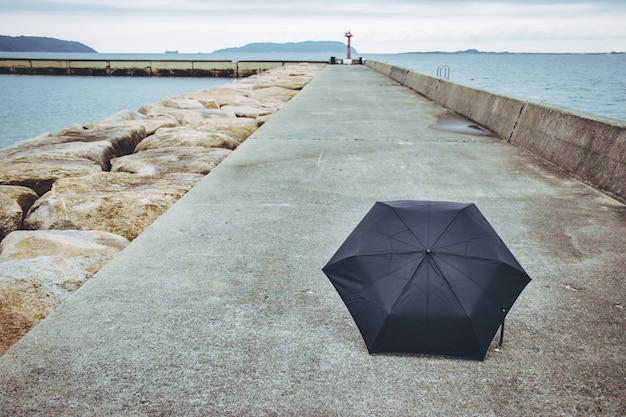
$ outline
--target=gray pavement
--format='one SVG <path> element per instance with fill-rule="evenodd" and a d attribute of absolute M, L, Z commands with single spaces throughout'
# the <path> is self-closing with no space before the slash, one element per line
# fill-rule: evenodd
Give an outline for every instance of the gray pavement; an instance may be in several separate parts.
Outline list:
<path fill-rule="evenodd" d="M 471 135 L 430 128 L 446 110 L 364 66 L 329 66 L 249 139 L 50 316 L 0 358 L 0 415 L 258 416 L 269 415 L 326 416 L 397 416 L 626 415 L 626 286 L 626 210 L 623 205 L 534 158 L 525 151 L 493 137 Z M 495 338 L 484 362 L 430 356 L 389 354 L 369 355 L 352 318 L 321 269 L 375 200 L 416 199 L 475 202 L 533 279 L 508 315 L 504 345 L 498 349 Z"/>

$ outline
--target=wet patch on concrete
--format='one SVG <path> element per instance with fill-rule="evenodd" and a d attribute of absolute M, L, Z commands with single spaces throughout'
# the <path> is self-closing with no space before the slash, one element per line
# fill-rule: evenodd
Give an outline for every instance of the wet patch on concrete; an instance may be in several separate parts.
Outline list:
<path fill-rule="evenodd" d="M 444 131 L 448 131 L 462 134 L 482 136 L 486 136 L 497 137 L 495 133 L 484 127 L 479 125 L 471 120 L 453 112 L 447 112 L 437 117 L 437 123 L 429 126 L 431 128 Z"/>

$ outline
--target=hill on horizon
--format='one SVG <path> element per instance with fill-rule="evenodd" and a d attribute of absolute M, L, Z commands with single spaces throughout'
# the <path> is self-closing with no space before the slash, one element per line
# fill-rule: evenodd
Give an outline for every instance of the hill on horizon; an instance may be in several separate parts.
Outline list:
<path fill-rule="evenodd" d="M 284 53 L 328 53 L 341 54 L 345 53 L 347 49 L 347 45 L 338 41 L 305 41 L 301 42 L 276 43 L 268 42 L 252 43 L 239 47 L 234 47 L 221 49 L 213 51 L 213 53 L 271 53 L 275 52 Z M 357 54 L 358 53 L 355 49 L 351 47 L 351 53 Z"/>
<path fill-rule="evenodd" d="M 30 36 L 8 36 L 0 35 L 0 51 L 17 52 L 66 52 L 93 53 L 98 52 L 93 49 L 79 42 L 73 41 L 62 40 L 54 38 Z"/>

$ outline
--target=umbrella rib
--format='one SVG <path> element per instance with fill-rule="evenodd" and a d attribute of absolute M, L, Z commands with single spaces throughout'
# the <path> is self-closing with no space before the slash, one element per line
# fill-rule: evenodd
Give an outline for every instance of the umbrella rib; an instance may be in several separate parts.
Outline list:
<path fill-rule="evenodd" d="M 404 294 L 409 286 L 413 285 L 413 278 L 426 259 L 424 256 L 412 271 L 410 280 L 409 278 L 399 295 Z M 391 307 L 392 312 L 394 308 L 400 299 L 400 296 L 396 299 L 396 300 Z M 428 300 L 428 297 L 425 298 Z"/>
<path fill-rule="evenodd" d="M 457 234 L 447 231 L 449 235 L 457 237 L 458 241 L 451 242 L 446 245 L 438 246 L 437 249 L 441 250 L 449 247 L 453 247 L 459 243 L 462 242 L 466 244 L 466 252 L 467 250 L 467 243 L 474 242 L 486 239 L 499 239 L 499 235 L 488 234 L 477 236 L 469 237 L 461 236 Z M 500 238 L 500 242 L 504 245 L 504 243 Z M 465 253 L 459 256 L 467 256 Z M 453 251 L 449 253 L 454 253 Z"/>
<path fill-rule="evenodd" d="M 433 259 L 434 267 L 440 275 L 445 281 L 448 286 L 451 290 L 451 292 L 463 310 L 466 316 L 470 317 L 465 307 L 462 303 L 457 296 L 456 292 L 452 290 L 452 285 L 451 287 L 450 282 L 447 277 L 443 273 L 440 268 L 437 260 Z M 480 340 L 473 323 L 470 319 L 472 331 L 477 342 Z"/>
<path fill-rule="evenodd" d="M 455 267 L 453 263 L 447 262 L 444 259 L 440 261 L 446 263 L 449 267 L 454 269 L 461 274 L 478 287 L 494 301 L 495 301 L 493 296 L 488 290 L 488 289 L 481 285 L 469 275 L 465 273 L 461 270 L 459 268 Z M 486 258 L 472 257 L 464 257 L 467 259 L 476 259 L 483 260 Z M 453 256 L 459 256 L 461 255 L 450 254 Z M 449 282 L 446 278 L 446 282 L 449 286 Z"/>
<path fill-rule="evenodd" d="M 432 246 L 435 247 L 442 238 L 446 233 L 450 233 L 449 228 L 454 224 L 461 213 L 469 207 L 470 206 L 467 206 L 463 208 L 464 209 L 458 211 L 450 222 L 446 225 L 444 229 L 434 242 Z"/>
<path fill-rule="evenodd" d="M 395 210 L 392 210 L 394 214 L 398 219 L 414 237 L 423 247 L 427 247 L 426 246 L 424 242 L 402 218 Z"/>
<path fill-rule="evenodd" d="M 427 257 L 423 257 L 417 265 L 413 270 L 411 276 L 412 278 L 408 280 L 397 298 L 394 302 L 390 308 L 389 313 L 393 312 L 396 305 L 400 300 L 402 294 L 404 294 L 409 286 L 413 285 L 413 278 Z M 378 332 L 374 338 L 372 342 L 372 346 L 376 346 L 378 340 L 382 333 Z M 385 327 L 386 323 L 389 319 L 390 315 L 388 314 L 381 328 L 381 329 Z M 374 302 L 374 300 L 370 300 L 382 308 L 385 309 L 385 306 L 379 304 Z M 427 303 L 428 303 L 428 297 L 426 297 Z M 428 310 L 428 304 L 427 308 Z"/>
<path fill-rule="evenodd" d="M 462 255 L 457 253 L 451 252 L 443 252 L 439 251 L 438 253 L 445 256 L 458 257 L 464 259 L 478 260 L 483 261 L 495 261 L 501 263 L 521 272 L 526 273 L 522 270 L 520 270 L 520 265 L 512 265 L 504 260 L 478 256 L 472 255 Z"/>
<path fill-rule="evenodd" d="M 452 268 L 465 276 L 469 280 L 477 286 L 482 289 L 484 293 L 488 295 L 491 300 L 497 304 L 499 304 L 496 299 L 488 289 L 481 285 L 469 275 L 455 267 L 453 263 L 443 261 Z M 511 265 L 505 262 L 500 262 L 501 264 L 518 272 L 527 277 L 528 275 L 521 266 Z M 469 257 L 469 256 L 465 259 L 469 259 L 484 260 L 493 261 L 492 259 L 476 257 Z M 454 254 L 448 254 L 451 256 L 456 257 L 460 257 L 460 255 Z M 508 308 L 511 306 L 505 306 Z"/>
<path fill-rule="evenodd" d="M 392 274 L 398 270 L 411 263 L 414 259 L 409 259 L 397 267 L 369 283 L 359 290 L 355 295 L 358 294 L 362 296 L 362 293 L 368 289 L 368 288 L 377 283 L 381 280 Z M 425 258 L 424 256 L 413 270 L 411 276 L 412 277 L 419 268 L 423 262 Z M 408 279 L 406 284 L 402 291 L 403 294 L 408 285 L 411 285 L 413 279 Z M 365 255 L 358 255 L 361 256 L 374 256 L 382 254 L 391 254 L 387 253 L 381 252 L 383 253 L 376 253 Z M 401 252 L 404 253 L 410 253 L 414 251 L 412 251 Z"/>
<path fill-rule="evenodd" d="M 368 232 L 375 234 L 379 234 L 384 236 L 393 241 L 398 242 L 402 244 L 406 244 L 408 243 L 400 239 L 396 238 L 394 234 L 385 233 L 375 230 L 367 229 Z M 412 248 L 411 249 L 399 250 L 394 250 L 386 249 L 383 251 L 376 253 L 385 254 L 404 253 L 408 253 L 413 251 L 416 249 Z M 419 240 L 419 238 L 411 231 L 414 237 Z M 408 228 L 405 223 L 406 228 Z"/>

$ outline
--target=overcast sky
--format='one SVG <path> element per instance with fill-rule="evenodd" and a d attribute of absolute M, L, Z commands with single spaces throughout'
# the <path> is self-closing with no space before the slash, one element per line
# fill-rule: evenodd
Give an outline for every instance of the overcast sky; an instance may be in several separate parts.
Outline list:
<path fill-rule="evenodd" d="M 455 51 L 473 48 L 485 51 L 536 52 L 593 52 L 626 51 L 626 0 L 553 0 L 549 1 L 451 0 L 325 0 L 311 1 L 289 0 L 141 0 L 0 0 L 0 34 L 42 36 L 79 41 L 103 53 L 160 53 L 166 50 L 178 50 L 182 53 L 211 52 L 217 49 L 257 42 L 296 42 L 308 40 L 333 40 L 345 42 L 344 32 L 349 30 L 353 33 L 352 44 L 360 53 L 391 53 L 413 51 Z"/>

